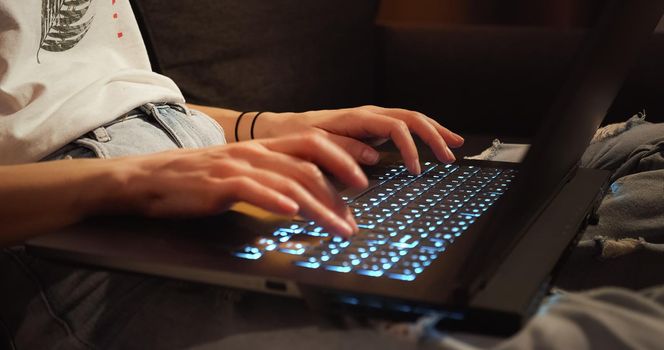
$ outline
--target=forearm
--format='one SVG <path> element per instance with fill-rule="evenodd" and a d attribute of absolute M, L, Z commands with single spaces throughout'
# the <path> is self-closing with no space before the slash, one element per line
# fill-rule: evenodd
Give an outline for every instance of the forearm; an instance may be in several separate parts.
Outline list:
<path fill-rule="evenodd" d="M 0 246 L 21 242 L 37 234 L 65 226 L 76 222 L 89 215 L 106 210 L 106 207 L 116 205 L 120 195 L 118 188 L 122 188 L 123 178 L 123 168 L 113 161 L 103 160 L 67 160 L 11 166 L 0 166 L 0 223 Z"/>
<path fill-rule="evenodd" d="M 251 127 L 253 120 L 256 116 L 257 112 L 252 112 L 246 113 L 244 117 L 240 120 L 240 124 L 236 125 L 240 112 L 234 110 L 201 105 L 187 104 L 188 107 L 204 113 L 209 116 L 222 126 L 226 134 L 226 138 L 228 142 L 237 142 L 235 135 L 235 131 L 237 125 L 237 135 L 240 141 L 251 140 Z M 272 121 L 276 117 L 284 120 L 284 116 L 278 117 L 276 113 L 267 112 L 263 112 L 260 117 L 260 123 L 254 123 L 254 134 L 255 138 L 261 138 L 275 136 L 269 134 L 268 120 Z"/>

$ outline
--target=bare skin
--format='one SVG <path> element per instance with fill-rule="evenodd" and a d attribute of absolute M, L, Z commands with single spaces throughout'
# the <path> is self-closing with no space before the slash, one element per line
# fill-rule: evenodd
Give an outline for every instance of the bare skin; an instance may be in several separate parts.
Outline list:
<path fill-rule="evenodd" d="M 312 111 L 301 113 L 263 113 L 255 123 L 254 136 L 258 139 L 268 137 L 277 137 L 290 134 L 299 134 L 309 131 L 315 132 L 339 145 L 355 158 L 360 164 L 370 165 L 378 162 L 378 153 L 369 144 L 381 140 L 392 139 L 400 151 L 409 170 L 414 173 L 420 173 L 417 150 L 411 132 L 416 134 L 431 147 L 438 160 L 448 163 L 456 160 L 449 148 L 457 148 L 463 145 L 465 139 L 445 128 L 436 121 L 420 113 L 403 109 L 385 108 L 374 106 L 363 106 L 349 109 Z M 227 135 L 232 135 L 239 112 L 219 108 L 190 105 L 215 119 L 226 131 Z M 241 120 L 238 135 L 241 141 L 250 139 L 250 130 L 252 119 L 256 113 L 250 113 Z"/>
<path fill-rule="evenodd" d="M 463 139 L 421 114 L 409 111 L 368 106 L 355 109 L 262 115 L 255 125 L 256 140 L 200 149 L 177 150 L 147 155 L 104 160 L 97 159 L 69 160 L 0 167 L 0 223 L 0 246 L 16 243 L 45 232 L 77 222 L 92 215 L 125 213 L 154 217 L 192 217 L 216 214 L 224 211 L 237 202 L 247 202 L 272 212 L 289 216 L 297 214 L 316 221 L 332 232 L 347 237 L 358 230 L 351 213 L 323 174 L 321 168 L 348 186 L 367 187 L 367 181 L 358 164 L 375 164 L 379 154 L 367 143 L 379 139 L 392 139 L 400 150 L 409 169 L 416 174 L 420 172 L 417 153 L 410 131 L 414 132 L 429 144 L 441 161 L 450 162 L 455 159 L 446 146 L 457 147 L 463 143 Z M 232 134 L 238 113 L 232 110 L 194 106 L 218 121 L 228 135 Z M 240 139 L 248 138 L 251 119 L 240 124 Z"/>

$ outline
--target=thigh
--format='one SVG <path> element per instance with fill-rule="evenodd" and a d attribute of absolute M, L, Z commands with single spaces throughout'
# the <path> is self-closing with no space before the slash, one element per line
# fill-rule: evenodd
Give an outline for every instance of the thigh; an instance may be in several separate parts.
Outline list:
<path fill-rule="evenodd" d="M 138 274 L 82 267 L 43 259 L 29 255 L 21 246 L 0 251 L 0 284 L 11 288 L 0 288 L 0 318 L 9 330 L 14 343 L 18 349 L 41 349 L 50 348 L 83 349 L 97 348 L 106 349 L 181 349 L 207 343 L 214 343 L 230 336 L 265 331 L 274 331 L 309 326 L 317 322 L 301 300 L 244 292 L 226 288 Z"/>

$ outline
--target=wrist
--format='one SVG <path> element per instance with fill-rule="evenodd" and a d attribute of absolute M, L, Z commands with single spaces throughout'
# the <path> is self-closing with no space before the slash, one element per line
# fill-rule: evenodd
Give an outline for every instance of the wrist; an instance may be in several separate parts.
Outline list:
<path fill-rule="evenodd" d="M 254 124 L 253 133 L 255 139 L 259 139 L 276 137 L 284 134 L 283 130 L 283 126 L 289 124 L 289 120 L 291 120 L 296 113 L 285 113 L 263 112 Z"/>
<path fill-rule="evenodd" d="M 91 164 L 89 176 L 83 183 L 87 188 L 82 194 L 78 203 L 79 211 L 83 217 L 96 215 L 115 214 L 126 214 L 134 212 L 136 207 L 135 198 L 138 194 L 133 185 L 138 177 L 142 173 L 139 162 L 125 158 L 119 158 L 108 160 L 94 160 L 95 164 Z"/>

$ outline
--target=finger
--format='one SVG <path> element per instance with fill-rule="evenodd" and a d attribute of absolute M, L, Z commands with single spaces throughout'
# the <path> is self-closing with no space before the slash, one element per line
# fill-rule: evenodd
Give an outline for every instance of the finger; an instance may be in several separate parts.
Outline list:
<path fill-rule="evenodd" d="M 345 214 L 345 209 L 340 212 L 335 212 L 334 208 L 327 207 L 316 198 L 300 184 L 294 180 L 271 171 L 247 167 L 243 172 L 244 175 L 249 177 L 258 182 L 277 191 L 293 200 L 300 208 L 299 214 L 309 219 L 314 221 L 328 230 L 333 234 L 338 234 L 345 237 L 349 237 L 355 232 L 353 227 L 346 221 Z"/>
<path fill-rule="evenodd" d="M 409 129 L 420 137 L 433 151 L 437 159 L 443 162 L 453 162 L 455 158 L 444 139 L 432 124 L 431 124 L 418 113 L 402 110 L 391 110 L 392 115 L 386 115 L 386 117 L 392 117 L 403 121 L 407 124 Z"/>
<path fill-rule="evenodd" d="M 346 205 L 336 189 L 325 176 L 319 168 L 314 164 L 286 154 L 270 151 L 260 156 L 254 156 L 249 161 L 253 166 L 273 171 L 283 176 L 295 179 L 325 205 L 331 208 L 336 212 L 342 212 L 346 209 Z M 348 222 L 352 225 L 354 223 Z"/>
<path fill-rule="evenodd" d="M 463 137 L 455 133 L 444 127 L 438 122 L 432 118 L 426 116 L 426 118 L 436 129 L 445 139 L 448 145 L 453 148 L 457 148 L 462 146 L 464 144 L 465 140 Z"/>
<path fill-rule="evenodd" d="M 281 215 L 292 216 L 297 214 L 300 210 L 299 206 L 295 201 L 281 193 L 250 178 L 237 176 L 221 180 L 219 185 L 215 186 L 215 190 L 220 198 L 223 200 L 230 197 L 237 201 L 243 201 L 268 211 Z M 224 206 L 222 202 L 219 207 Z"/>
<path fill-rule="evenodd" d="M 444 127 L 437 121 L 421 113 L 405 109 L 391 108 L 387 108 L 376 106 L 366 106 L 361 107 L 376 113 L 394 116 L 399 116 L 401 117 L 411 115 L 416 115 L 430 123 L 435 129 L 444 139 L 448 146 L 455 148 L 462 146 L 464 142 L 464 138 Z"/>
<path fill-rule="evenodd" d="M 375 165 L 380 160 L 380 154 L 372 147 L 362 142 L 355 139 L 338 135 L 330 134 L 326 136 L 333 142 L 338 145 L 351 155 L 357 162 L 366 165 Z"/>
<path fill-rule="evenodd" d="M 202 182 L 198 174 L 189 181 L 181 181 L 176 185 L 163 185 L 169 189 L 163 196 L 156 196 L 157 200 L 151 200 L 144 205 L 143 212 L 150 217 L 182 217 L 206 215 L 214 215 L 229 209 L 235 201 L 245 201 L 263 209 L 282 215 L 294 216 L 299 210 L 299 206 L 288 197 L 249 178 L 239 176 L 223 178 L 211 177 Z"/>
<path fill-rule="evenodd" d="M 394 118 L 385 117 L 384 115 L 376 114 L 372 112 L 357 113 L 353 117 L 355 122 L 363 128 L 365 136 L 374 137 L 389 137 L 394 143 L 399 150 L 407 167 L 412 173 L 419 174 L 421 171 L 417 149 L 415 143 L 407 125 L 404 121 Z"/>
<path fill-rule="evenodd" d="M 363 188 L 368 185 L 368 181 L 362 170 L 352 157 L 343 149 L 321 135 L 317 133 L 310 133 L 303 136 L 287 137 L 258 141 L 270 150 L 287 154 L 307 160 L 321 166 L 345 184 L 355 187 Z"/>
<path fill-rule="evenodd" d="M 346 221 L 350 223 L 352 228 L 353 228 L 353 232 L 358 232 L 359 230 L 359 228 L 355 220 L 355 217 L 353 213 L 350 209 L 350 208 L 346 206 L 346 211 L 344 216 L 343 216 Z"/>
<path fill-rule="evenodd" d="M 444 139 L 432 124 L 418 114 L 411 112 L 407 113 L 401 112 L 393 116 L 405 122 L 411 130 L 421 138 L 432 150 L 438 160 L 449 163 L 455 161 L 456 159 Z"/>
<path fill-rule="evenodd" d="M 383 114 L 387 117 L 395 118 L 403 121 L 407 124 L 409 129 L 420 137 L 432 150 L 438 160 L 448 163 L 455 161 L 456 159 L 452 152 L 449 148 L 444 138 L 435 127 L 434 125 L 429 122 L 429 118 L 419 113 L 401 109 L 388 109 L 382 108 Z"/>
<path fill-rule="evenodd" d="M 349 219 L 343 215 L 348 211 L 346 204 L 319 168 L 314 164 L 287 154 L 272 151 L 257 143 L 249 144 L 234 147 L 232 151 L 233 160 L 225 159 L 218 160 L 212 174 L 219 177 L 241 175 L 249 176 L 259 171 L 267 182 L 271 179 L 270 186 L 276 188 L 274 184 L 280 185 L 280 182 L 271 177 L 266 177 L 271 173 L 281 176 L 281 181 L 295 181 L 329 210 L 334 212 L 340 217 L 345 219 L 352 228 L 356 226 L 353 218 Z"/>

